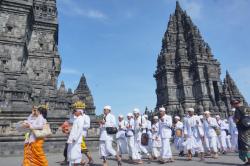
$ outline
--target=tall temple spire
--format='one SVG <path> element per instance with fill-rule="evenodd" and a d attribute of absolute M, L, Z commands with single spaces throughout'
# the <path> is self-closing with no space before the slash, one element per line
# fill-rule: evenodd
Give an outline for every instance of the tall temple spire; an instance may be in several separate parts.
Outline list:
<path fill-rule="evenodd" d="M 84 74 L 82 74 L 82 75 L 79 82 L 78 87 L 77 85 L 76 91 L 80 92 L 81 91 L 89 90 L 86 80 L 86 78 Z"/>
<path fill-rule="evenodd" d="M 179 1 L 176 1 L 176 7 L 175 11 L 176 15 L 178 13 L 183 13 L 183 11 L 179 3 Z"/>
<path fill-rule="evenodd" d="M 79 83 L 74 93 L 75 98 L 77 98 L 83 101 L 86 105 L 86 110 L 87 114 L 92 115 L 92 117 L 91 115 L 92 119 L 95 114 L 95 108 L 93 98 L 90 90 L 87 84 L 86 78 L 83 73 L 80 79 Z"/>
<path fill-rule="evenodd" d="M 157 87 L 156 91 L 157 97 L 157 107 L 163 106 L 167 107 L 174 112 L 178 112 L 180 107 L 184 109 L 191 107 L 198 108 L 205 111 L 213 108 L 224 107 L 221 103 L 221 94 L 222 92 L 220 74 L 220 63 L 215 59 L 213 57 L 210 47 L 203 39 L 199 30 L 194 24 L 191 19 L 181 7 L 177 0 L 175 12 L 169 16 L 170 17 L 166 31 L 162 40 L 162 48 L 157 60 L 157 69 L 154 75 L 157 83 Z"/>

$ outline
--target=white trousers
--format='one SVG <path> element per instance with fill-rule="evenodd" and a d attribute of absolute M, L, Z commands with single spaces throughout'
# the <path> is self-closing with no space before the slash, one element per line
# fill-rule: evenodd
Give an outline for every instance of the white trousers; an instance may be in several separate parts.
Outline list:
<path fill-rule="evenodd" d="M 206 153 L 207 152 L 211 150 L 210 148 L 209 141 L 209 140 L 207 136 L 204 136 L 205 146 Z"/>
<path fill-rule="evenodd" d="M 99 146 L 100 156 L 102 157 L 106 157 L 110 155 L 114 156 L 116 155 L 116 151 L 113 149 L 112 144 L 112 140 L 107 140 L 105 141 L 99 141 Z"/>
<path fill-rule="evenodd" d="M 130 136 L 129 138 L 128 136 L 128 148 L 129 156 L 132 157 L 132 160 L 141 160 L 141 155 L 139 153 L 138 148 L 135 147 L 135 140 L 134 136 Z"/>
<path fill-rule="evenodd" d="M 222 129 L 221 134 L 219 137 L 221 145 L 221 146 L 224 151 L 227 150 L 227 146 L 226 139 L 227 137 L 226 132 L 227 131 L 223 130 Z"/>
<path fill-rule="evenodd" d="M 218 149 L 222 149 L 222 147 L 219 136 L 216 137 L 217 147 Z M 210 145 L 210 147 L 211 147 L 211 146 Z"/>
<path fill-rule="evenodd" d="M 180 152 L 184 150 L 183 143 L 183 138 L 181 137 L 175 137 L 174 141 L 175 147 L 179 152 L 180 150 Z"/>
<path fill-rule="evenodd" d="M 213 137 L 209 137 L 209 142 L 210 148 L 213 152 L 217 153 L 218 152 L 218 148 L 216 147 L 218 147 L 217 142 L 218 144 L 218 139 L 217 138 L 219 137 L 215 136 Z"/>
<path fill-rule="evenodd" d="M 170 139 L 162 138 L 161 141 L 162 141 L 161 156 L 162 159 L 168 159 L 172 158 L 172 153 L 170 143 Z"/>
<path fill-rule="evenodd" d="M 135 146 L 139 151 L 139 152 L 149 155 L 147 148 L 147 146 L 143 146 L 141 143 L 141 137 L 142 133 L 140 131 L 139 133 L 135 134 Z"/>
<path fill-rule="evenodd" d="M 80 163 L 82 158 L 81 147 L 81 143 L 70 143 L 72 144 L 68 144 L 67 156 L 69 163 L 70 166 L 74 164 L 76 164 Z"/>
<path fill-rule="evenodd" d="M 232 133 L 231 138 L 232 149 L 236 151 L 237 149 L 238 151 L 238 134 L 233 134 Z"/>
<path fill-rule="evenodd" d="M 229 135 L 227 135 L 226 139 L 227 147 L 231 150 L 232 149 L 231 140 L 231 136 Z"/>
<path fill-rule="evenodd" d="M 189 151 L 189 149 L 192 153 L 193 154 L 196 152 L 200 153 L 205 151 L 204 150 L 204 149 L 201 138 L 200 137 L 196 137 L 193 136 L 189 137 L 185 140 L 187 141 L 184 141 L 183 146 L 184 146 L 186 151 Z"/>
<path fill-rule="evenodd" d="M 153 147 L 152 150 L 152 156 L 157 158 L 160 157 L 160 148 L 158 147 Z"/>
<path fill-rule="evenodd" d="M 127 139 L 125 138 L 118 138 L 117 141 L 117 149 L 119 154 L 128 154 L 128 148 Z"/>

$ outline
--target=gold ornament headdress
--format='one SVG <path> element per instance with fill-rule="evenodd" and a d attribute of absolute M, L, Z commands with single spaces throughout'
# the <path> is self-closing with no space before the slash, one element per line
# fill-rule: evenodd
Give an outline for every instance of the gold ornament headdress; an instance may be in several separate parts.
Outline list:
<path fill-rule="evenodd" d="M 48 110 L 49 108 L 48 104 L 42 104 L 38 106 L 38 108 L 42 108 Z"/>
<path fill-rule="evenodd" d="M 85 109 L 86 106 L 85 103 L 82 102 L 82 101 L 78 101 L 73 104 L 73 109 L 76 109 L 74 110 L 79 109 Z"/>

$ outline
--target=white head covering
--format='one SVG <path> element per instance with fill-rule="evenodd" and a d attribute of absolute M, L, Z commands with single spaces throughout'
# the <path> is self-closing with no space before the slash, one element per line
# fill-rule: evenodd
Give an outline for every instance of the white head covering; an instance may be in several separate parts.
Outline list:
<path fill-rule="evenodd" d="M 124 118 L 124 116 L 120 114 L 118 117 L 120 118 Z"/>
<path fill-rule="evenodd" d="M 82 114 L 84 113 L 82 109 L 77 109 L 74 111 L 79 112 Z"/>
<path fill-rule="evenodd" d="M 176 119 L 180 120 L 180 117 L 179 116 L 175 116 L 175 120 Z"/>
<path fill-rule="evenodd" d="M 232 112 L 236 112 L 234 111 L 237 109 L 233 108 L 231 110 Z"/>
<path fill-rule="evenodd" d="M 158 116 L 154 116 L 153 119 L 158 120 L 159 119 Z"/>
<path fill-rule="evenodd" d="M 210 111 L 205 111 L 204 114 L 210 114 Z"/>
<path fill-rule="evenodd" d="M 164 107 L 160 107 L 159 110 L 161 112 L 165 112 L 166 111 Z"/>
<path fill-rule="evenodd" d="M 148 115 L 144 115 L 145 118 L 148 118 Z"/>
<path fill-rule="evenodd" d="M 103 107 L 105 108 L 104 109 L 110 110 L 111 112 L 111 106 L 107 105 Z"/>
<path fill-rule="evenodd" d="M 127 116 L 128 117 L 133 117 L 133 114 L 132 113 L 128 113 Z"/>
<path fill-rule="evenodd" d="M 194 112 L 194 108 L 188 108 L 187 111 L 190 112 Z"/>
<path fill-rule="evenodd" d="M 135 114 L 140 113 L 140 110 L 138 108 L 134 108 L 133 113 Z"/>

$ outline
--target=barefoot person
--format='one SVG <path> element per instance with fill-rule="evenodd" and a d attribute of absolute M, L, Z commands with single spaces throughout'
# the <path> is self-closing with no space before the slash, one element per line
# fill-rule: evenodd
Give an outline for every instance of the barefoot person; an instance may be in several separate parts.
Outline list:
<path fill-rule="evenodd" d="M 105 166 L 109 165 L 107 163 L 107 156 L 111 155 L 116 157 L 118 164 L 118 166 L 122 165 L 121 164 L 121 159 L 117 153 L 113 148 L 112 146 L 113 136 L 112 134 L 107 132 L 107 128 L 114 128 L 116 125 L 116 120 L 114 115 L 112 114 L 111 113 L 111 106 L 105 106 L 104 109 L 103 114 L 104 112 L 104 117 L 102 121 L 100 123 L 100 143 L 99 141 L 100 154 L 103 160 L 103 165 Z"/>
<path fill-rule="evenodd" d="M 176 150 L 180 151 L 179 152 L 179 156 L 184 156 L 183 138 L 183 124 L 180 120 L 180 117 L 179 116 L 175 116 L 174 120 L 175 120 L 174 128 L 175 134 L 174 138 L 174 142 Z"/>
<path fill-rule="evenodd" d="M 194 110 L 193 108 L 189 108 L 187 109 L 188 115 L 184 121 L 184 138 L 185 140 L 183 144 L 188 153 L 188 161 L 192 160 L 192 156 L 194 152 L 199 152 L 201 161 L 204 160 L 204 150 L 202 142 L 204 139 L 204 134 L 203 125 L 200 119 L 201 118 L 196 115 L 194 115 Z"/>
<path fill-rule="evenodd" d="M 205 119 L 203 123 L 204 123 L 204 127 L 207 137 L 208 135 L 209 144 L 211 151 L 213 159 L 214 158 L 218 158 L 218 154 L 217 141 L 217 135 L 216 130 L 220 129 L 219 128 L 218 124 L 215 118 L 211 117 L 211 116 L 209 111 L 205 111 L 204 113 L 205 117 Z"/>
<path fill-rule="evenodd" d="M 28 135 L 27 134 L 27 138 L 25 141 L 25 149 L 24 153 L 23 166 L 30 166 L 34 165 L 35 166 L 37 165 L 48 166 L 48 162 L 45 154 L 43 149 L 44 139 L 45 138 L 35 138 L 37 137 L 33 134 L 32 130 L 42 130 L 44 126 L 47 122 L 46 118 L 47 116 L 47 107 L 44 105 L 37 107 L 33 107 L 32 113 L 29 117 L 28 119 L 23 126 L 24 127 L 30 129 L 30 131 Z"/>
<path fill-rule="evenodd" d="M 161 152 L 160 157 L 161 158 L 160 161 L 161 163 L 172 162 L 173 162 L 172 155 L 171 147 L 170 144 L 170 140 L 172 136 L 172 129 L 171 131 L 172 123 L 172 118 L 171 116 L 166 114 L 166 111 L 164 107 L 161 107 L 159 110 L 160 117 L 159 124 L 159 130 L 158 135 L 160 136 L 162 144 Z"/>
<path fill-rule="evenodd" d="M 67 156 L 67 158 L 69 162 L 69 166 L 75 166 L 80 164 L 82 159 L 81 147 L 83 131 L 84 121 L 81 110 L 79 109 L 75 109 L 73 112 L 76 118 L 73 123 L 72 130 L 71 128 L 70 134 L 67 141 L 68 145 Z"/>
<path fill-rule="evenodd" d="M 91 155 L 88 149 L 86 144 L 86 140 L 85 137 L 86 139 L 88 132 L 89 127 L 90 129 L 90 117 L 86 114 L 85 113 L 85 103 L 84 103 L 81 101 L 77 101 L 74 105 L 74 109 L 76 110 L 80 110 L 81 114 L 82 114 L 83 126 L 82 139 L 81 148 L 82 154 L 84 154 L 88 159 L 88 164 L 93 164 L 93 160 Z M 83 159 L 81 163 L 83 164 L 85 163 Z"/>
<path fill-rule="evenodd" d="M 119 115 L 118 118 L 118 131 L 116 135 L 117 144 L 117 148 L 118 154 L 119 154 L 121 158 L 123 154 L 128 154 L 128 148 L 127 139 L 125 135 L 127 128 L 126 129 L 127 123 L 124 119 L 123 115 Z"/>

